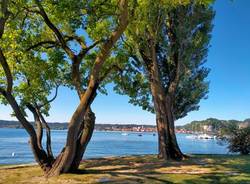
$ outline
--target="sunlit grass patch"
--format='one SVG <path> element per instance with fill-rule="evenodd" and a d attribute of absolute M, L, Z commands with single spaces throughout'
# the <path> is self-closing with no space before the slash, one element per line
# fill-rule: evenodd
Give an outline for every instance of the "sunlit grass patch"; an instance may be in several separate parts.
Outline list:
<path fill-rule="evenodd" d="M 143 156 L 113 157 L 96 159 L 84 160 L 80 167 L 80 172 L 77 174 L 63 174 L 63 175 L 51 178 L 45 178 L 41 169 L 37 166 L 29 166 L 16 168 L 11 166 L 0 167 L 0 183 L 8 184 L 15 183 L 35 183 L 33 184 L 44 183 L 54 184 L 61 183 L 68 183 L 72 184 L 79 183 L 135 183 L 146 183 L 150 184 L 152 183 L 201 184 L 209 184 L 213 183 L 224 184 L 250 184 L 250 156 L 228 155 L 192 155 L 188 160 L 180 161 L 166 161 L 160 160 L 154 155 L 145 155 Z"/>

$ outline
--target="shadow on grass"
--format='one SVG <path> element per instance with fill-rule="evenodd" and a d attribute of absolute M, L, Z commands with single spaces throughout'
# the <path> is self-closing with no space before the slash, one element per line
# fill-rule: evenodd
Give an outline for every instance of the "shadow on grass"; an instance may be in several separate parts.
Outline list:
<path fill-rule="evenodd" d="M 131 157 L 111 158 L 91 159 L 86 161 L 87 163 L 84 169 L 78 170 L 76 174 L 85 174 L 98 175 L 107 174 L 111 176 L 110 180 L 104 181 L 99 181 L 102 183 L 108 183 L 112 182 L 117 183 L 143 183 L 146 181 L 152 183 L 160 183 L 173 184 L 173 182 L 166 180 L 168 179 L 163 179 L 159 178 L 160 172 L 155 172 L 154 169 L 159 169 L 168 165 L 166 162 L 159 161 L 156 157 L 152 156 L 146 156 L 142 157 L 136 156 L 129 156 Z"/>
<path fill-rule="evenodd" d="M 217 173 L 205 174 L 201 175 L 200 177 L 195 180 L 188 180 L 190 179 L 183 180 L 183 183 L 188 184 L 216 184 L 214 183 L 223 184 L 250 184 L 250 155 L 245 156 L 241 155 L 196 155 L 196 158 L 205 158 L 203 159 L 208 163 L 203 166 L 207 168 L 211 168 L 215 171 L 219 171 Z"/>
<path fill-rule="evenodd" d="M 235 184 L 250 184 L 250 177 L 248 180 L 247 178 L 250 174 L 250 156 L 242 157 L 243 156 L 211 155 L 198 155 L 191 157 L 187 160 L 181 162 L 175 161 L 171 161 L 167 162 L 158 160 L 156 156 L 148 155 L 143 157 L 139 156 L 136 156 L 116 158 L 109 158 L 93 159 L 85 161 L 83 165 L 84 167 L 79 170 L 76 174 L 89 174 L 97 176 L 99 175 L 106 174 L 110 175 L 111 177 L 105 180 L 105 178 L 100 180 L 100 183 L 144 183 L 145 181 L 148 183 L 164 183 L 168 184 L 177 183 L 174 181 L 179 181 L 186 184 L 212 184 L 216 183 Z M 164 168 L 173 167 L 177 170 L 184 166 L 193 166 L 197 169 L 207 168 L 211 169 L 212 173 L 190 174 L 187 170 L 187 173 L 163 173 L 158 170 Z"/>
<path fill-rule="evenodd" d="M 205 174 L 194 180 L 184 179 L 182 183 L 185 184 L 250 184 L 250 179 L 248 178 L 242 179 L 235 177 L 226 176 L 223 174 Z"/>

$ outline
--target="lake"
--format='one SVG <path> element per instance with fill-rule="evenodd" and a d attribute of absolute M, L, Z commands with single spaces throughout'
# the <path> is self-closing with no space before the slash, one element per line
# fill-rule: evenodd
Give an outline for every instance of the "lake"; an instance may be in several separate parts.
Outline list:
<path fill-rule="evenodd" d="M 158 149 L 157 142 L 157 133 L 154 137 L 152 133 L 143 133 L 142 136 L 138 136 L 139 133 L 132 132 L 128 132 L 128 135 L 122 135 L 122 132 L 113 132 L 95 131 L 86 151 L 84 158 L 92 158 L 112 156 L 137 155 L 144 154 L 156 154 Z M 28 142 L 29 139 L 27 134 L 24 129 L 14 129 L 2 128 L 0 131 L 0 164 L 16 164 L 29 163 L 34 162 L 33 156 Z M 219 145 L 216 140 L 207 140 L 189 139 L 187 134 L 177 134 L 178 143 L 183 152 L 189 154 L 228 154 L 228 150 L 225 145 Z M 61 150 L 65 142 L 66 138 L 67 130 L 52 130 L 52 143 L 54 154 L 58 154 Z M 13 157 L 12 153 L 15 153 Z"/>

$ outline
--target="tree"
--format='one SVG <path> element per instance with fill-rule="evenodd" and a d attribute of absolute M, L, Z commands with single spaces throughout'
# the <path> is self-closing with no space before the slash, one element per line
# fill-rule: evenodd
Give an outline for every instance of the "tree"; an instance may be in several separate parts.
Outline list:
<path fill-rule="evenodd" d="M 218 143 L 228 143 L 228 147 L 229 151 L 235 153 L 239 153 L 243 155 L 246 155 L 250 153 L 250 127 L 248 126 L 243 128 L 239 128 L 239 123 L 235 124 L 237 123 L 227 122 L 229 123 L 225 124 L 221 130 L 219 135 L 217 136 L 219 137 L 221 141 Z"/>
<path fill-rule="evenodd" d="M 234 152 L 239 153 L 243 155 L 246 155 L 250 153 L 250 127 L 245 127 L 247 128 L 238 129 L 234 130 L 228 140 L 229 144 L 229 146 L 228 147 L 231 152 Z"/>
<path fill-rule="evenodd" d="M 56 75 L 50 75 L 50 71 L 54 74 L 58 73 L 58 68 L 57 64 L 53 69 L 49 69 L 51 63 L 44 63 L 39 56 L 34 57 L 34 56 L 27 54 L 23 54 L 20 45 L 15 44 L 21 38 L 20 31 L 20 24 L 14 20 L 10 22 L 9 19 L 20 16 L 17 12 L 12 9 L 12 11 L 7 10 L 9 6 L 8 1 L 1 1 L 1 18 L 0 22 L 1 26 L 1 32 L 0 36 L 1 40 L 0 55 L 1 73 L 1 82 L 0 92 L 2 95 L 0 100 L 5 104 L 9 103 L 13 109 L 15 117 L 16 116 L 22 121 L 22 125 L 26 128 L 31 138 L 31 147 L 35 157 L 40 166 L 45 169 L 48 164 L 47 160 L 53 161 L 53 157 L 50 140 L 50 130 L 45 121 L 42 121 L 43 115 L 47 113 L 49 108 L 49 101 L 47 97 L 51 92 L 56 82 L 54 76 Z M 29 108 L 34 115 L 37 128 L 37 132 L 25 118 L 25 108 Z M 46 127 L 47 137 L 47 154 L 42 146 L 42 136 L 43 131 L 42 124 Z M 44 72 L 40 73 L 34 71 L 35 68 L 44 69 Z M 34 64 L 30 65 L 29 60 L 33 60 Z M 27 103 L 27 99 L 29 99 L 29 104 Z M 42 85 L 44 89 L 40 89 Z M 20 101 L 19 105 L 17 101 Z"/>
<path fill-rule="evenodd" d="M 128 23 L 128 1 L 124 0 L 107 2 L 99 1 L 78 2 L 74 1 L 63 1 L 57 2 L 45 1 L 41 2 L 38 0 L 34 3 L 29 1 L 20 1 L 9 3 L 9 0 L 3 0 L 1 4 L 0 35 L 1 40 L 5 39 L 3 35 L 7 35 L 13 30 L 10 25 L 19 23 L 18 33 L 20 40 L 16 40 L 6 39 L 8 43 L 17 45 L 20 41 L 22 46 L 26 44 L 26 49 L 22 52 L 29 52 L 33 57 L 39 55 L 41 60 L 46 61 L 50 60 L 54 64 L 61 60 L 63 63 L 63 70 L 69 74 L 63 77 L 65 85 L 73 86 L 78 93 L 80 102 L 73 115 L 69 123 L 66 144 L 59 155 L 54 159 L 39 146 L 40 138 L 32 125 L 26 118 L 22 106 L 16 98 L 15 84 L 18 83 L 15 76 L 20 70 L 15 68 L 11 68 L 15 62 L 9 56 L 7 47 L 1 44 L 0 61 L 3 70 L 0 71 L 1 77 L 1 81 L 0 92 L 4 98 L 2 100 L 13 108 L 14 114 L 30 136 L 30 143 L 36 160 L 43 169 L 48 177 L 75 170 L 79 166 L 82 156 L 93 131 L 94 123 L 94 116 L 90 108 L 90 106 L 97 94 L 97 90 L 101 88 L 102 83 L 107 72 L 102 70 L 105 62 L 111 53 L 112 49 L 126 28 Z M 26 95 L 22 95 L 25 99 L 26 106 L 37 116 L 39 120 L 44 121 L 40 113 L 41 109 L 37 109 L 37 99 L 32 99 Z M 94 41 L 92 45 L 87 46 L 84 37 L 78 36 L 77 31 L 83 23 L 84 33 Z M 75 43 L 80 47 L 79 52 L 75 51 L 72 47 L 71 43 Z M 41 89 L 46 82 L 41 82 L 34 89 Z M 21 95 L 27 90 L 19 90 Z M 37 71 L 43 71 L 41 68 L 37 67 Z M 88 54 L 91 49 L 95 49 L 92 53 Z M 86 64 L 81 63 L 85 59 Z M 33 67 L 35 63 L 30 63 Z M 45 107 L 43 104 L 40 108 Z M 52 68 L 57 67 L 52 65 Z"/>
<path fill-rule="evenodd" d="M 121 61 L 125 61 L 124 70 L 119 77 L 115 81 L 117 85 L 115 89 L 118 93 L 130 95 L 130 103 L 143 107 L 142 108 L 156 113 L 156 122 L 158 131 L 159 153 L 159 158 L 180 160 L 186 157 L 182 153 L 177 143 L 174 124 L 175 120 L 184 117 L 188 112 L 198 109 L 200 99 L 205 98 L 208 91 L 208 82 L 205 80 L 209 71 L 204 65 L 206 59 L 212 26 L 212 20 L 214 16 L 214 12 L 211 6 L 205 3 L 210 3 L 210 1 L 203 3 L 187 2 L 181 5 L 171 6 L 163 1 L 159 2 L 155 1 L 148 1 L 140 4 L 136 12 L 136 18 L 130 23 L 124 39 L 125 45 L 117 55 L 117 59 Z"/>

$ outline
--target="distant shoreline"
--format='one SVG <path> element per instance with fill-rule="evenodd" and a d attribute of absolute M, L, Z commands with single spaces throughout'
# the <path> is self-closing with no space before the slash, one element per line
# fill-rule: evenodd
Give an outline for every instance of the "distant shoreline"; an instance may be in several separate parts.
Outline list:
<path fill-rule="evenodd" d="M 138 131 L 132 131 L 118 130 L 98 130 L 96 129 L 93 131 L 98 132 L 108 132 L 106 133 L 111 132 L 116 132 L 131 133 L 157 133 L 157 131 L 153 132 L 155 131 L 146 131 L 142 132 Z M 20 129 L 25 130 L 24 128 L 13 128 L 5 127 L 1 127 L 0 129 L 16 129 L 16 130 Z M 52 129 L 52 131 L 67 131 L 67 129 Z"/>
<path fill-rule="evenodd" d="M 199 132 L 203 132 L 211 134 L 215 134 L 219 132 L 221 128 L 227 124 L 234 124 L 240 127 L 243 127 L 250 126 L 250 118 L 243 121 L 233 120 L 221 120 L 213 118 L 210 118 L 205 120 L 199 121 L 193 121 L 184 125 L 178 126 L 176 126 L 176 132 L 179 133 L 184 133 L 191 134 Z M 106 124 L 95 124 L 95 130 L 98 131 L 107 131 L 136 132 L 157 132 L 157 129 L 155 125 L 131 124 L 120 124 L 116 123 L 112 124 L 104 123 Z M 4 120 L 0 120 L 0 128 L 8 128 L 19 129 L 23 128 L 21 124 L 17 121 Z M 52 122 L 54 123 L 48 123 L 51 129 L 54 130 L 67 130 L 68 126 L 68 123 L 66 122 L 61 123 L 57 122 Z M 35 128 L 35 123 L 31 121 L 31 123 Z"/>
<path fill-rule="evenodd" d="M 128 131 L 135 132 L 156 132 L 156 126 L 154 125 L 148 125 L 130 124 L 96 124 L 95 126 L 95 130 L 104 131 L 117 131 L 130 132 Z M 0 120 L 0 128 L 8 128 L 19 129 L 23 129 L 22 125 L 17 121 L 14 121 Z M 48 123 L 51 129 L 54 130 L 67 130 L 68 126 L 68 123 L 64 122 L 65 123 L 60 123 L 57 122 L 53 123 Z M 33 122 L 30 123 L 35 127 L 35 123 Z"/>

